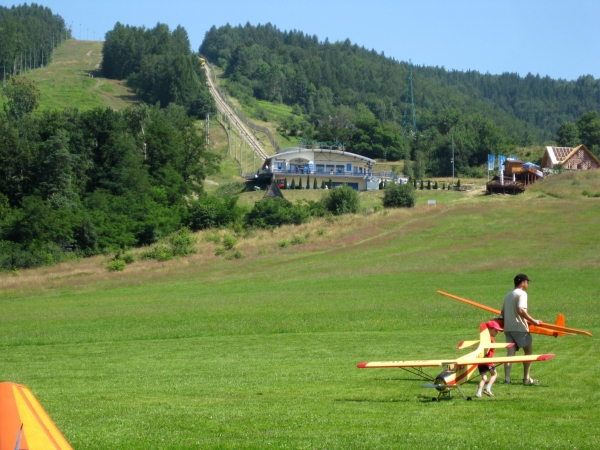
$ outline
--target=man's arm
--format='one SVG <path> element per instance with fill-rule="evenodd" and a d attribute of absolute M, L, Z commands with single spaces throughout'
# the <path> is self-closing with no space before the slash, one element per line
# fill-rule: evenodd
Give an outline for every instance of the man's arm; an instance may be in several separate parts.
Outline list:
<path fill-rule="evenodd" d="M 529 321 L 533 324 L 535 325 L 539 325 L 540 323 L 541 322 L 535 319 L 528 313 L 526 308 L 519 307 L 518 306 L 517 311 L 520 317 Z"/>

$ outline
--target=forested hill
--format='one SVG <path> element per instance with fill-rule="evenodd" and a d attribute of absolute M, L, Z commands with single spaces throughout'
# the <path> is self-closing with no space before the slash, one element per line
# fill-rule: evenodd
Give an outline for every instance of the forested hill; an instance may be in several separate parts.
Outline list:
<path fill-rule="evenodd" d="M 25 4 L 9 8 L 0 6 L 0 64 L 3 80 L 12 75 L 16 75 L 48 63 L 51 59 L 53 50 L 60 42 L 70 38 L 70 33 L 66 28 L 62 17 L 53 13 L 49 8 L 34 3 L 30 5 Z"/>
<path fill-rule="evenodd" d="M 283 102 L 290 105 L 299 104 L 307 114 L 325 113 L 329 102 L 335 106 L 342 104 L 353 107 L 360 103 L 367 105 L 380 121 L 402 122 L 407 88 L 408 63 L 397 61 L 373 50 L 368 50 L 349 41 L 332 43 L 297 31 L 282 32 L 271 24 L 254 26 L 248 24 L 244 26 L 212 28 L 208 31 L 200 48 L 202 54 L 226 69 L 226 73 L 234 81 L 248 89 L 259 99 Z M 472 71 L 448 71 L 443 68 L 414 66 L 413 77 L 418 126 L 421 131 L 428 127 L 441 111 L 455 109 L 464 114 L 484 114 L 505 130 L 508 136 L 517 136 L 522 144 L 540 143 L 554 137 L 561 123 L 566 121 L 575 122 L 584 113 L 591 110 L 600 110 L 600 81 L 585 75 L 574 82 L 530 75 L 524 77 L 514 74 L 490 75 Z"/>
<path fill-rule="evenodd" d="M 600 111 L 600 80 L 590 75 L 582 75 L 576 81 L 556 80 L 549 77 L 529 74 L 524 77 L 514 73 L 505 73 L 501 75 L 482 74 L 476 71 L 447 71 L 443 68 L 431 67 L 418 67 L 414 73 L 429 79 L 437 79 L 442 85 L 454 88 L 473 98 L 492 102 L 502 110 L 527 123 L 535 126 L 542 130 L 541 139 L 553 139 L 562 122 L 575 122 L 586 112 L 593 110 Z"/>
<path fill-rule="evenodd" d="M 146 102 L 150 104 L 160 103 L 163 108 L 173 102 L 186 107 L 190 115 L 204 118 L 206 114 L 215 111 L 214 101 L 210 95 L 206 83 L 205 74 L 200 65 L 198 57 L 191 50 L 187 32 L 181 25 L 171 31 L 167 25 L 159 23 L 152 29 L 123 25 L 117 22 L 114 28 L 106 34 L 103 50 L 102 71 L 107 78 L 118 79 L 126 79 L 129 86 Z"/>

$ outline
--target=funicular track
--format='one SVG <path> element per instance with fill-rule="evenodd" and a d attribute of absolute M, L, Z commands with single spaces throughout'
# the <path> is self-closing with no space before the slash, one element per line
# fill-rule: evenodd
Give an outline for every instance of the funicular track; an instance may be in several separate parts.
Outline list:
<path fill-rule="evenodd" d="M 234 110 L 226 100 L 221 92 L 216 86 L 214 78 L 214 73 L 209 63 L 205 63 L 205 69 L 209 90 L 215 101 L 216 102 L 217 108 L 222 115 L 227 117 L 231 126 L 237 130 L 237 134 L 245 141 L 246 141 L 254 153 L 263 161 L 268 157 L 268 155 L 259 140 L 248 128 L 238 116 Z"/>

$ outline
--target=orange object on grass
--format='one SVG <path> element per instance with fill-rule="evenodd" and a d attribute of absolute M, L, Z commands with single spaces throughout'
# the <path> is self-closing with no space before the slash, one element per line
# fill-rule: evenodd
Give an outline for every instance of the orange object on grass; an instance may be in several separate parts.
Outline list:
<path fill-rule="evenodd" d="M 9 382 L 1 382 L 0 387 L 0 450 L 72 450 L 72 448 L 41 405 L 31 391 L 25 386 Z"/>

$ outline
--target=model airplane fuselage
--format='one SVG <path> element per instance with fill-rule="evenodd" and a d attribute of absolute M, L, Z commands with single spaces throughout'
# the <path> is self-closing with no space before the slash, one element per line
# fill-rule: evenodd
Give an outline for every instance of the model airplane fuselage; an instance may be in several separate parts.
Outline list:
<path fill-rule="evenodd" d="M 463 341 L 457 345 L 457 349 L 475 349 L 472 352 L 455 359 L 375 362 L 365 362 L 358 364 L 357 368 L 399 368 L 433 382 L 432 384 L 424 384 L 423 387 L 435 388 L 439 392 L 437 400 L 443 395 L 451 396 L 452 390 L 456 389 L 467 401 L 472 399 L 466 396 L 460 387 L 475 375 L 480 364 L 491 365 L 497 365 L 505 363 L 528 362 L 544 361 L 553 358 L 554 354 L 495 357 L 489 358 L 484 357 L 491 348 L 507 348 L 515 344 L 509 343 L 493 343 L 488 328 L 484 322 L 480 326 L 480 341 Z M 421 369 L 424 367 L 435 367 L 440 365 L 443 371 L 433 378 Z"/>
<path fill-rule="evenodd" d="M 591 337 L 591 333 L 587 331 L 568 327 L 565 326 L 564 314 L 559 314 L 555 324 L 540 322 L 537 326 L 528 321 L 529 333 L 547 335 L 557 337 L 568 335 L 573 335 L 577 334 L 584 335 Z M 442 295 L 493 313 L 501 317 L 495 318 L 502 326 L 501 310 L 496 309 L 461 297 L 438 290 L 437 292 Z"/>

